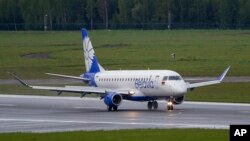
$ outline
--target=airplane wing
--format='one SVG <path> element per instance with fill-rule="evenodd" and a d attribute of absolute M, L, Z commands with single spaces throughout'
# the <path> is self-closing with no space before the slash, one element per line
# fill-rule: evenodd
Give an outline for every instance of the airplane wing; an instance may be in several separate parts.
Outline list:
<path fill-rule="evenodd" d="M 230 68 L 230 67 L 231 66 L 227 67 L 221 75 L 215 80 L 201 82 L 195 83 L 190 83 L 192 84 L 188 83 L 187 84 L 187 85 L 189 89 L 193 89 L 197 87 L 200 87 L 210 85 L 221 83 L 226 75 Z"/>
<path fill-rule="evenodd" d="M 106 94 L 104 93 L 111 91 L 109 92 L 113 92 L 124 95 L 130 95 L 130 92 L 128 91 L 122 90 L 108 89 L 95 87 L 83 86 L 72 86 L 58 87 L 42 86 L 30 86 L 30 85 L 28 86 L 34 89 L 45 90 L 56 91 L 61 93 L 62 92 L 66 92 L 81 93 L 81 94 L 84 93 L 88 94 L 90 93 L 101 94 L 99 95 Z"/>
<path fill-rule="evenodd" d="M 206 81 L 210 80 L 213 80 L 213 78 L 209 77 L 184 77 L 183 79 L 186 81 L 201 81 L 208 80 Z"/>
<path fill-rule="evenodd" d="M 90 80 L 82 77 L 80 77 L 72 76 L 59 74 L 49 73 L 45 73 L 48 75 L 50 75 L 60 77 L 68 78 L 72 79 L 85 80 Z"/>
<path fill-rule="evenodd" d="M 25 82 L 16 75 L 12 73 L 8 72 L 10 74 L 23 85 L 27 87 L 29 87 L 33 89 L 47 90 L 59 92 L 58 93 L 59 96 L 62 92 L 70 92 L 84 94 L 83 97 L 86 93 L 87 94 L 93 93 L 103 95 L 108 92 L 114 92 L 123 95 L 129 95 L 133 94 L 133 91 L 127 90 L 123 90 L 109 89 L 96 87 L 84 86 L 70 86 L 60 87 L 42 86 L 35 86 L 29 85 L 29 84 Z"/>

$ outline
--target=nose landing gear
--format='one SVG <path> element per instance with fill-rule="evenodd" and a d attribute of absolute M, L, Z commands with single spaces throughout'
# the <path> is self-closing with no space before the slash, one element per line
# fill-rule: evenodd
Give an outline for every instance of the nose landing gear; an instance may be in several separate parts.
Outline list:
<path fill-rule="evenodd" d="M 173 103 L 170 99 L 167 103 L 167 109 L 168 111 L 172 111 L 174 108 L 173 107 Z"/>
<path fill-rule="evenodd" d="M 149 110 L 155 109 L 154 110 L 158 109 L 158 102 L 154 100 L 153 101 L 149 101 L 147 105 L 148 109 Z"/>

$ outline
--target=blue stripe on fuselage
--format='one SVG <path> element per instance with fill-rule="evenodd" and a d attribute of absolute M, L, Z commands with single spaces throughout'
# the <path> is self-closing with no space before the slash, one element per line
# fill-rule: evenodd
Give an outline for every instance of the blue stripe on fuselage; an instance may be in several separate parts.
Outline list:
<path fill-rule="evenodd" d="M 167 100 L 170 98 L 167 96 L 156 97 L 146 96 L 125 96 L 122 98 L 126 100 L 137 101 L 145 101 L 158 100 L 160 99 L 165 100 L 163 99 Z"/>
<path fill-rule="evenodd" d="M 156 97 L 142 96 L 125 96 L 127 97 L 122 97 L 127 100 L 138 101 L 145 101 L 156 100 L 157 98 Z"/>

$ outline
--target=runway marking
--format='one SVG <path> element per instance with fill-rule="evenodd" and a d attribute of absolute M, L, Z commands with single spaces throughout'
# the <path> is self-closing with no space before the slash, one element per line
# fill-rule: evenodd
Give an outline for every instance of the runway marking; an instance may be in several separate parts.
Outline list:
<path fill-rule="evenodd" d="M 40 125 L 44 125 L 44 122 L 35 122 L 37 123 L 28 121 L 22 121 L 22 123 L 19 122 L 21 121 L 5 121 L 5 123 L 1 123 L 0 126 L 0 131 L 2 127 L 3 128 L 8 128 L 12 127 L 16 128 L 23 127 L 25 124 L 25 126 L 29 125 L 29 127 L 34 126 Z"/>
<path fill-rule="evenodd" d="M 0 106 L 12 107 L 17 105 L 11 104 L 0 104 Z"/>
<path fill-rule="evenodd" d="M 212 105 L 227 106 L 250 106 L 250 104 L 244 103 L 227 103 L 219 102 L 221 103 L 217 102 L 199 102 L 187 101 L 182 102 L 186 104 L 190 104 L 205 105 Z"/>
<path fill-rule="evenodd" d="M 239 113 L 249 114 L 250 112 L 250 111 L 242 111 Z"/>
<path fill-rule="evenodd" d="M 198 128 L 215 129 L 229 129 L 229 126 L 225 125 L 220 125 L 202 124 L 196 125 L 192 123 L 193 124 L 183 124 L 165 123 L 150 123 L 132 122 L 115 122 L 97 121 L 81 121 L 63 120 L 53 120 L 35 119 L 0 119 L 0 121 L 15 122 L 41 122 L 58 123 L 72 123 L 89 124 L 107 124 L 124 125 L 142 125 L 155 126 L 159 127 L 159 126 L 167 128 Z"/>

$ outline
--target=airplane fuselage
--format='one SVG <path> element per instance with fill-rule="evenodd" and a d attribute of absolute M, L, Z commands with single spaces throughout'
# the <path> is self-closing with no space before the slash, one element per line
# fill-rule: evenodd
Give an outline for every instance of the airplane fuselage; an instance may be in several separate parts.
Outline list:
<path fill-rule="evenodd" d="M 134 97 L 142 97 L 147 96 L 154 97 L 154 96 L 159 98 L 160 97 L 179 96 L 183 96 L 187 91 L 186 83 L 184 81 L 181 76 L 177 73 L 173 71 L 167 70 L 128 70 L 124 71 L 120 70 L 122 71 L 111 71 L 99 72 L 95 74 L 94 79 L 95 80 L 94 85 L 97 87 L 102 87 L 112 89 L 126 90 L 130 90 L 134 92 L 135 93 L 131 96 Z"/>

